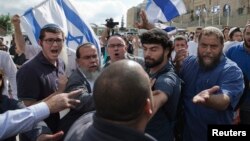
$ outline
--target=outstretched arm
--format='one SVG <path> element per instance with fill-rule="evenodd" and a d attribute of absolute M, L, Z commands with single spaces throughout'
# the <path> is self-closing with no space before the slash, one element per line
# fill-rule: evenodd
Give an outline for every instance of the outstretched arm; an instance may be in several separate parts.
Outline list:
<path fill-rule="evenodd" d="M 16 110 L 8 111 L 0 115 L 0 130 L 1 128 L 0 136 L 0 140 L 4 140 L 4 139 L 22 132 L 25 132 L 31 130 L 34 126 L 34 124 L 48 117 L 50 113 L 49 110 L 48 105 L 47 107 L 46 103 L 43 102 L 26 108 Z"/>
<path fill-rule="evenodd" d="M 217 86 L 213 86 L 212 88 L 204 90 L 199 93 L 195 96 L 193 98 L 193 103 L 198 104 L 204 105 L 215 109 L 218 110 L 224 110 L 229 106 L 230 102 L 230 97 L 226 94 L 215 94 L 219 89 L 221 87 Z"/>
<path fill-rule="evenodd" d="M 35 125 L 35 124 L 44 119 L 48 117 L 50 113 L 56 113 L 64 109 L 69 108 L 74 108 L 78 103 L 79 105 L 80 101 L 75 99 L 75 97 L 79 95 L 81 91 L 82 90 L 78 90 L 68 93 L 64 93 L 55 95 L 49 98 L 44 100 L 44 102 L 39 103 L 35 105 L 21 109 L 16 110 L 8 111 L 2 114 L 0 114 L 0 130 L 1 128 L 0 136 L 0 140 L 2 140 L 11 136 L 24 132 L 31 130 Z"/>
<path fill-rule="evenodd" d="M 153 116 L 160 108 L 161 107 L 167 102 L 168 98 L 168 97 L 163 91 L 159 90 L 154 90 L 153 93 L 153 106 L 154 104 L 153 112 Z"/>

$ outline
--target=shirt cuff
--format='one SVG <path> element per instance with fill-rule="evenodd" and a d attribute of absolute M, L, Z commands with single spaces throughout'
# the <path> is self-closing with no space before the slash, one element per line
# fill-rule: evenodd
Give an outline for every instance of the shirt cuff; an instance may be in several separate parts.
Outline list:
<path fill-rule="evenodd" d="M 45 102 L 40 102 L 40 103 L 33 105 L 29 107 L 28 107 L 34 114 L 35 118 L 37 122 L 43 120 L 49 116 L 50 114 L 49 108 Z"/>

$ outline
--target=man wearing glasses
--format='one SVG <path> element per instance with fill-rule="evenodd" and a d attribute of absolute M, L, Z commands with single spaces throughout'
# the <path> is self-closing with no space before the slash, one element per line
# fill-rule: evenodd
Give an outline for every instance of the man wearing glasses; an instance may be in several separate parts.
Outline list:
<path fill-rule="evenodd" d="M 20 16 L 18 15 L 14 15 L 11 19 L 12 25 L 13 23 L 14 31 L 14 35 L 15 39 L 16 47 L 20 52 L 20 53 L 24 53 L 25 57 L 29 60 L 33 58 L 35 56 L 42 50 L 41 47 L 32 45 L 33 44 L 27 43 L 27 42 L 24 37 L 22 32 L 20 22 L 21 24 Z M 75 63 L 75 52 L 74 52 L 70 49 L 68 47 L 66 48 L 62 48 L 62 50 L 60 53 L 60 58 L 65 62 L 66 66 L 66 75 L 69 76 L 75 69 L 76 68 Z M 51 44 L 52 40 L 51 40 L 47 42 L 50 42 Z"/>
<path fill-rule="evenodd" d="M 110 36 L 107 43 L 107 50 L 109 57 L 110 55 L 110 60 L 103 66 L 106 67 L 109 65 L 109 64 L 119 60 L 126 59 L 128 59 L 133 60 L 137 62 L 141 65 L 144 66 L 144 62 L 143 58 L 138 57 L 134 56 L 133 55 L 128 53 L 127 50 L 128 45 L 127 44 L 126 39 L 125 39 L 120 35 L 117 34 Z"/>
<path fill-rule="evenodd" d="M 92 98 L 93 86 L 95 81 L 99 75 L 100 71 L 100 64 L 97 47 L 94 44 L 87 42 L 78 47 L 76 50 L 76 62 L 78 67 L 77 68 L 70 76 L 65 89 L 65 92 L 70 92 L 73 90 L 79 89 L 83 89 L 82 94 L 77 97 L 81 102 L 76 108 L 72 109 L 61 119 L 59 129 L 63 131 L 65 135 L 73 123 L 81 116 L 87 112 L 95 110 L 94 103 L 93 99 Z"/>
<path fill-rule="evenodd" d="M 26 106 L 32 105 L 51 95 L 52 93 L 63 92 L 66 84 L 67 80 L 66 76 L 64 75 L 65 71 L 65 65 L 61 59 L 59 59 L 59 55 L 62 50 L 64 44 L 64 40 L 65 36 L 61 28 L 54 24 L 48 24 L 43 27 L 40 32 L 39 40 L 38 42 L 42 49 L 39 53 L 22 66 L 19 70 L 17 74 L 17 87 L 18 95 L 19 99 L 23 101 Z M 55 113 L 50 115 L 45 121 L 53 133 L 55 133 L 59 123 L 59 113 Z"/>

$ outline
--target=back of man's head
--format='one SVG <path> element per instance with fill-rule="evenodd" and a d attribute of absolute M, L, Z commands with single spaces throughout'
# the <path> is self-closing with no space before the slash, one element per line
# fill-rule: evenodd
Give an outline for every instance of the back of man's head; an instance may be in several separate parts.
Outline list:
<path fill-rule="evenodd" d="M 125 122 L 137 119 L 145 110 L 145 106 L 147 103 L 147 99 L 151 98 L 151 91 L 150 86 L 149 79 L 147 75 L 141 66 L 136 62 L 128 60 L 122 60 L 116 62 L 105 68 L 101 74 L 95 82 L 93 94 L 94 99 L 96 107 L 96 115 L 105 119 L 109 120 Z"/>

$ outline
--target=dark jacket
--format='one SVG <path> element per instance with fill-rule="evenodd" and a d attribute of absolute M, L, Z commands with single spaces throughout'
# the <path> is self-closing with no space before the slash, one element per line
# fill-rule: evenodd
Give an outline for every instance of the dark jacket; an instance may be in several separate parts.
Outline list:
<path fill-rule="evenodd" d="M 76 69 L 70 76 L 65 89 L 65 92 L 70 92 L 77 89 L 85 89 L 82 94 L 77 97 L 81 102 L 75 109 L 70 109 L 69 113 L 68 113 L 60 120 L 59 129 L 60 131 L 61 129 L 64 133 L 63 139 L 71 126 L 79 117 L 88 112 L 91 111 L 95 110 L 95 108 L 93 98 L 91 92 L 90 84 L 89 83 L 85 77 L 80 71 L 79 69 Z"/>
<path fill-rule="evenodd" d="M 98 117 L 92 112 L 82 116 L 75 122 L 69 131 L 65 139 L 65 141 L 156 141 L 154 138 L 147 134 L 144 134 L 133 129 L 106 121 L 102 118 Z M 92 120 L 92 116 L 93 114 L 93 118 Z"/>

